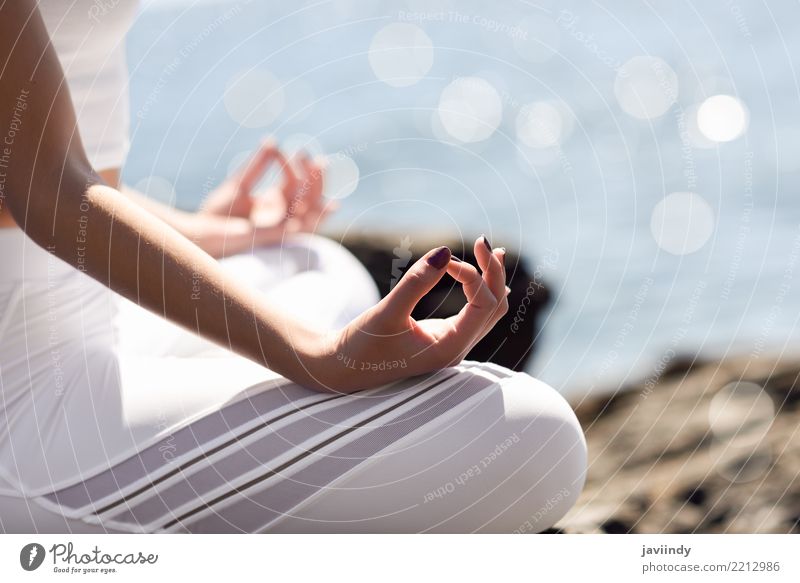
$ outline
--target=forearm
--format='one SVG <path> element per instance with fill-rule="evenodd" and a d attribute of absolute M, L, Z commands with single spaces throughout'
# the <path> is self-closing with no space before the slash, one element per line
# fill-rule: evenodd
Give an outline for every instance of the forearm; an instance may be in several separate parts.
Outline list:
<path fill-rule="evenodd" d="M 224 217 L 183 211 L 154 200 L 130 187 L 123 185 L 120 190 L 125 196 L 139 206 L 162 220 L 194 243 L 213 257 L 220 258 L 243 252 L 253 247 L 252 234 L 252 229 L 247 219 L 239 217 Z"/>
<path fill-rule="evenodd" d="M 71 172 L 56 185 L 38 184 L 37 189 L 58 189 L 58 196 L 42 197 L 24 213 L 17 206 L 11 209 L 14 217 L 36 243 L 51 250 L 60 258 L 133 301 L 207 338 L 274 370 L 291 379 L 311 386 L 315 383 L 306 369 L 320 347 L 320 339 L 316 333 L 285 317 L 269 306 L 262 296 L 230 278 L 213 259 L 168 225 L 115 190 L 102 184 L 90 171 Z M 56 208 L 50 200 L 59 200 Z"/>
<path fill-rule="evenodd" d="M 184 228 L 191 214 L 155 200 L 127 185 L 121 183 L 119 191 L 129 199 L 180 232 L 184 234 Z"/>

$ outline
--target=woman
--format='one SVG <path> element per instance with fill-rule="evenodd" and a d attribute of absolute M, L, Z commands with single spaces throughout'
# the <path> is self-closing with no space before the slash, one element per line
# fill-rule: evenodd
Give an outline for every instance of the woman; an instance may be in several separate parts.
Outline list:
<path fill-rule="evenodd" d="M 125 153 L 127 109 L 122 41 L 135 9 L 129 0 L 111 3 L 17 0 L 0 4 L 0 140 L 0 222 L 0 395 L 0 529 L 10 532 L 106 532 L 479 531 L 544 530 L 564 515 L 581 491 L 586 461 L 584 437 L 571 410 L 557 392 L 531 377 L 486 364 L 460 362 L 466 353 L 507 312 L 504 253 L 482 238 L 475 241 L 476 267 L 456 259 L 445 246 L 432 250 L 411 267 L 387 297 L 379 301 L 364 269 L 336 243 L 310 234 L 324 215 L 321 164 L 304 157 L 288 160 L 273 143 L 264 144 L 248 164 L 213 193 L 200 213 L 181 213 L 119 189 L 119 170 Z M 446 320 L 412 320 L 411 309 L 446 273 L 461 284 L 469 302 L 459 314 Z M 273 162 L 283 170 L 282 185 L 263 200 L 252 195 L 257 179 Z"/>

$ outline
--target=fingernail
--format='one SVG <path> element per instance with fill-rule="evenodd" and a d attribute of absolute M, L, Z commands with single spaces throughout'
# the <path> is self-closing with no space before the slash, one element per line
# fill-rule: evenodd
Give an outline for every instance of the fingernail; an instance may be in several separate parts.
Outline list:
<path fill-rule="evenodd" d="M 499 251 L 503 258 L 505 258 L 506 253 L 506 249 L 505 247 L 501 247 L 497 249 Z"/>
<path fill-rule="evenodd" d="M 450 259 L 456 262 L 462 262 L 464 261 L 456 256 L 452 255 L 451 255 Z"/>
<path fill-rule="evenodd" d="M 481 235 L 483 242 L 486 247 L 490 252 L 492 251 L 492 247 L 488 239 L 485 235 Z"/>
<path fill-rule="evenodd" d="M 442 246 L 436 250 L 427 259 L 428 264 L 436 269 L 442 269 L 449 261 L 451 257 L 451 253 L 450 249 L 446 246 Z"/>
<path fill-rule="evenodd" d="M 508 296 L 511 292 L 511 288 L 507 286 L 505 288 L 505 295 Z"/>

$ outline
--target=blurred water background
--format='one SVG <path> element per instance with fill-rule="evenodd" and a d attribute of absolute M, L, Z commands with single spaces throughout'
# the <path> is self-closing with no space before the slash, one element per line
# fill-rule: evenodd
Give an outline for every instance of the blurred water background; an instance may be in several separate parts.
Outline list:
<path fill-rule="evenodd" d="M 530 371 L 567 393 L 613 387 L 629 379 L 658 374 L 678 355 L 744 353 L 755 357 L 785 350 L 796 340 L 800 298 L 793 280 L 800 252 L 800 123 L 800 91 L 794 66 L 800 54 L 800 6 L 795 2 L 557 2 L 395 1 L 338 0 L 307 3 L 147 0 L 128 38 L 132 144 L 124 178 L 153 196 L 190 209 L 268 133 L 288 144 L 331 155 L 330 196 L 342 198 L 342 208 L 324 228 L 329 233 L 387 233 L 400 239 L 421 234 L 471 238 L 485 231 L 494 244 L 521 249 L 556 297 Z"/>

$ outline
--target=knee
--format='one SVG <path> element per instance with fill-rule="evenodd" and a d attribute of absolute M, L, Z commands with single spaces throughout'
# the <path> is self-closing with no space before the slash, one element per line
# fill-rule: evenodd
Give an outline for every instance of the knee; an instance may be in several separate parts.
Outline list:
<path fill-rule="evenodd" d="M 367 300 L 367 308 L 377 302 L 380 298 L 376 284 L 366 267 L 342 244 L 327 237 L 309 233 L 298 234 L 287 240 L 282 250 L 283 254 L 293 256 L 301 266 L 303 271 L 313 271 L 323 273 L 334 283 L 339 283 L 350 291 L 359 290 L 359 295 Z"/>
<path fill-rule="evenodd" d="M 543 487 L 536 499 L 537 507 L 529 506 L 530 515 L 517 530 L 537 532 L 550 527 L 565 515 L 576 502 L 584 486 L 587 468 L 587 446 L 582 428 L 574 412 L 564 397 L 550 386 L 521 373 L 520 378 L 526 379 L 522 384 L 529 389 L 524 401 L 528 411 L 527 449 L 541 448 L 545 452 L 546 468 L 530 467 L 531 479 L 542 480 Z M 532 401 L 537 401 L 536 407 L 532 405 Z"/>
<path fill-rule="evenodd" d="M 381 297 L 375 281 L 365 266 L 348 249 L 338 242 L 323 236 L 312 234 L 302 234 L 294 237 L 287 243 L 284 253 L 299 253 L 304 269 L 315 273 L 324 279 L 324 285 L 329 297 L 338 294 L 337 304 L 343 315 L 338 320 L 338 326 L 344 325 L 364 311 L 377 303 Z"/>
<path fill-rule="evenodd" d="M 325 329 L 340 328 L 380 300 L 376 284 L 368 271 L 347 249 L 333 240 L 315 234 L 298 234 L 286 240 L 282 245 L 256 249 L 251 255 L 231 257 L 223 264 L 239 278 L 268 295 L 271 301 L 295 317 L 315 327 Z M 324 289 L 326 294 L 320 295 L 319 289 Z"/>
<path fill-rule="evenodd" d="M 499 506 L 502 510 L 487 526 L 487 530 L 506 532 L 539 532 L 552 526 L 565 515 L 575 503 L 584 485 L 587 462 L 586 443 L 582 429 L 573 411 L 565 399 L 550 386 L 523 373 L 515 373 L 500 384 L 504 410 L 503 433 L 508 436 L 482 463 L 508 456 L 502 463 L 496 464 L 494 481 L 499 485 L 493 494 L 503 499 Z M 492 471 L 493 461 L 486 469 Z"/>

